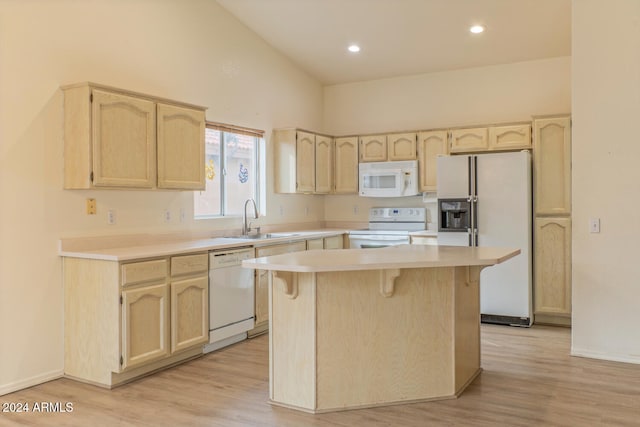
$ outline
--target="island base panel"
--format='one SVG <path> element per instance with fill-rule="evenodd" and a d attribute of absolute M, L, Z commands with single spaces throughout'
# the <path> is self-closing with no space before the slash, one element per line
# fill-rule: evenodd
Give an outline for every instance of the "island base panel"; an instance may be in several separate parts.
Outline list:
<path fill-rule="evenodd" d="M 479 267 L 404 268 L 394 280 L 391 291 L 381 270 L 334 272 L 296 273 L 291 276 L 298 295 L 287 294 L 284 286 L 273 280 L 270 287 L 271 323 L 270 399 L 272 403 L 311 412 L 321 412 L 450 398 L 456 397 L 480 373 L 479 330 Z"/>

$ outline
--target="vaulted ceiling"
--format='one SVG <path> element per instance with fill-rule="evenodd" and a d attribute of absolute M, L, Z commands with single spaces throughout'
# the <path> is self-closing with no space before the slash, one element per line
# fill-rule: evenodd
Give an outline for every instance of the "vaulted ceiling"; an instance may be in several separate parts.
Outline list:
<path fill-rule="evenodd" d="M 571 55 L 571 0 L 217 0 L 220 5 L 305 71 L 327 85 L 517 62 Z M 470 34 L 469 27 L 475 24 L 485 25 L 486 29 L 483 34 Z M 361 51 L 355 55 L 346 50 L 351 43 L 359 44 Z"/>

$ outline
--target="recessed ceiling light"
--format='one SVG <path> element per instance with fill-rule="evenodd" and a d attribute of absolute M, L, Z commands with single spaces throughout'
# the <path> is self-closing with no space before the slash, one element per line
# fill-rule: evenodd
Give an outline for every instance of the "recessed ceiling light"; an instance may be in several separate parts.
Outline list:
<path fill-rule="evenodd" d="M 485 28 L 484 26 L 480 25 L 475 25 L 471 27 L 470 27 L 469 31 L 474 34 L 478 34 L 484 32 Z"/>
<path fill-rule="evenodd" d="M 358 46 L 359 45 L 353 44 L 348 47 L 349 52 L 356 53 L 360 51 L 360 47 Z"/>

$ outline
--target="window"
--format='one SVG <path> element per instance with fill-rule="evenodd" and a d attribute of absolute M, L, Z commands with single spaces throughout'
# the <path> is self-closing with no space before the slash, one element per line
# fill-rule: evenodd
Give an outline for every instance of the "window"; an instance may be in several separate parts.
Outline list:
<path fill-rule="evenodd" d="M 261 162 L 262 131 L 258 131 L 226 125 L 221 125 L 208 122 L 205 131 L 205 162 L 206 190 L 194 192 L 194 217 L 199 218 L 207 218 L 223 216 L 241 215 L 246 199 L 253 198 L 260 207 L 261 182 L 260 175 L 261 170 L 259 166 Z"/>

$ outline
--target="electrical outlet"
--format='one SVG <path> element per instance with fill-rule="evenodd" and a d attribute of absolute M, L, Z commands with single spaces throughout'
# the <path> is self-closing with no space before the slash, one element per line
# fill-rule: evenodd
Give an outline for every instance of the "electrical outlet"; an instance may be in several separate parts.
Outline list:
<path fill-rule="evenodd" d="M 280 205 L 279 208 L 279 212 L 280 216 L 283 216 L 284 214 L 284 210 L 282 205 Z"/>
<path fill-rule="evenodd" d="M 94 215 L 97 213 L 96 204 L 96 200 L 92 198 L 88 198 L 86 201 L 86 210 L 88 215 Z"/>
<path fill-rule="evenodd" d="M 167 209 L 165 209 L 163 213 L 164 222 L 166 223 L 170 223 L 171 221 L 171 211 Z"/>
<path fill-rule="evenodd" d="M 359 207 L 358 205 L 354 205 L 353 208 L 353 214 L 356 215 L 359 213 Z"/>
<path fill-rule="evenodd" d="M 117 221 L 117 217 L 116 212 L 114 209 L 109 209 L 107 213 L 107 221 L 109 225 L 115 225 Z"/>
<path fill-rule="evenodd" d="M 589 219 L 590 233 L 600 233 L 600 220 L 599 218 Z"/>
<path fill-rule="evenodd" d="M 304 211 L 305 216 L 308 216 L 309 214 L 309 207 L 307 206 L 305 206 Z"/>
<path fill-rule="evenodd" d="M 186 218 L 186 212 L 184 208 L 180 208 L 179 218 L 179 222 L 182 223 L 184 223 Z"/>

